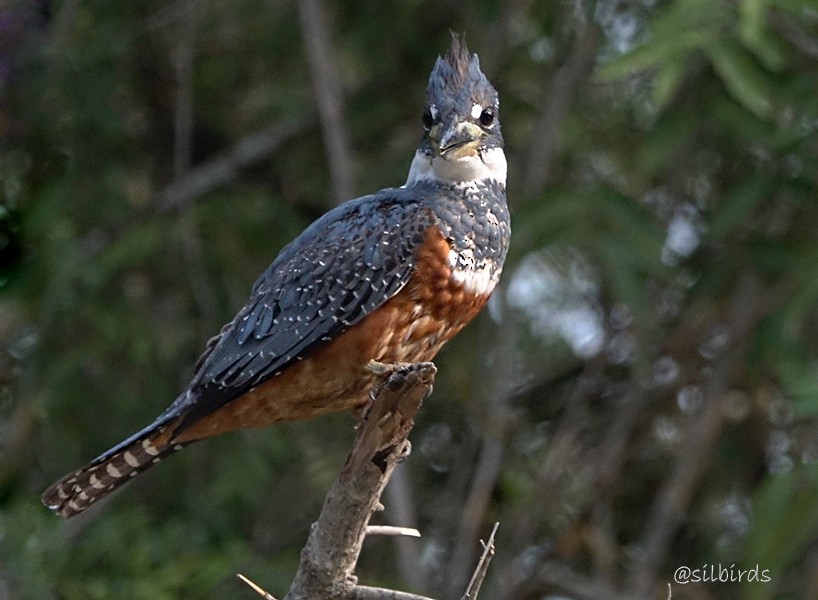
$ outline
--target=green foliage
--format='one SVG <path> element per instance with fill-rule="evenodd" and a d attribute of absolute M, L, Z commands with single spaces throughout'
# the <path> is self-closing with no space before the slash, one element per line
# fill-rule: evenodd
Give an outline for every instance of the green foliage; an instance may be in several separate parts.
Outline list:
<path fill-rule="evenodd" d="M 756 492 L 753 499 L 754 525 L 747 539 L 746 565 L 762 565 L 767 568 L 775 579 L 782 578 L 818 535 L 818 512 L 815 508 L 818 503 L 818 468 L 814 465 L 808 465 L 769 479 Z M 753 600 L 774 598 L 776 585 L 764 586 L 747 583 L 744 588 L 745 597 Z"/>

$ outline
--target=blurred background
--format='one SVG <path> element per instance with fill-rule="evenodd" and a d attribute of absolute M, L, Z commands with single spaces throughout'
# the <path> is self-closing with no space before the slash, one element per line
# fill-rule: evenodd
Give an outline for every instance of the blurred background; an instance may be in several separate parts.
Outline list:
<path fill-rule="evenodd" d="M 441 352 L 435 394 L 425 403 L 413 435 L 414 453 L 396 472 L 375 522 L 418 526 L 422 540 L 369 539 L 357 571 L 363 583 L 459 599 L 492 523 L 500 521 L 496 553 L 481 599 L 666 599 L 671 582 L 673 599 L 793 599 L 818 597 L 818 8 L 813 0 L 321 1 L 187 0 L 141 2 L 4 0 L 0 11 L 0 600 L 255 598 L 233 575 L 240 571 L 281 598 L 293 576 L 309 528 L 351 445 L 352 415 L 223 436 L 182 452 L 79 518 L 65 522 L 41 507 L 38 494 L 50 483 L 151 421 L 182 390 L 205 343 L 242 305 L 256 276 L 307 223 L 343 199 L 403 183 L 419 136 L 425 85 L 435 58 L 449 46 L 449 31 L 463 32 L 500 94 L 513 220 L 512 253 L 487 312 Z M 676 568 L 732 568 L 732 581 L 674 584 Z M 737 582 L 738 572 L 756 568 L 769 582 Z"/>

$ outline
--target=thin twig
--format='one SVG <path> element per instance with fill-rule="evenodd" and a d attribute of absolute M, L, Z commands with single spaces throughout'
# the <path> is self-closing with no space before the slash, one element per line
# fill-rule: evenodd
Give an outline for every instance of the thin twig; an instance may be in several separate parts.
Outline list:
<path fill-rule="evenodd" d="M 420 538 L 421 536 L 420 532 L 415 528 L 384 525 L 368 525 L 366 528 L 366 535 L 398 536 L 402 536 Z"/>
<path fill-rule="evenodd" d="M 483 543 L 484 549 L 482 554 L 464 594 L 460 600 L 474 600 L 478 597 L 479 591 L 488 569 L 489 564 L 495 553 L 495 548 L 494 539 L 500 523 L 496 521 L 487 542 Z"/>
<path fill-rule="evenodd" d="M 381 588 L 366 586 L 354 586 L 346 598 L 348 600 L 434 600 L 434 599 L 410 593 Z"/>
<path fill-rule="evenodd" d="M 266 600 L 277 600 L 277 599 L 244 575 L 240 573 L 237 573 L 236 576 L 262 597 Z"/>

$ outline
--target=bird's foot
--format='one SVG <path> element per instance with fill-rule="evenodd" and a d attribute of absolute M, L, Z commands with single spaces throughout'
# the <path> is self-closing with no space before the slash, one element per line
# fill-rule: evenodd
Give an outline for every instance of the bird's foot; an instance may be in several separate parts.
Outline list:
<path fill-rule="evenodd" d="M 429 372 L 428 371 L 436 372 L 436 368 L 432 362 L 405 362 L 385 363 L 374 360 L 370 360 L 366 367 L 370 372 L 378 376 L 388 376 L 401 371 L 407 374 L 413 371 Z"/>
<path fill-rule="evenodd" d="M 401 365 L 404 365 L 408 363 L 385 363 L 374 360 L 370 360 L 365 369 L 378 376 L 388 376 L 395 372 Z"/>
<path fill-rule="evenodd" d="M 423 398 L 428 397 L 432 391 L 432 386 L 437 369 L 433 362 L 407 362 L 385 363 L 372 360 L 366 365 L 367 370 L 379 377 L 381 381 L 370 390 L 370 401 L 364 411 L 364 418 L 368 412 L 369 406 L 377 394 L 380 387 L 393 390 L 420 385 L 426 386 L 427 390 Z"/>

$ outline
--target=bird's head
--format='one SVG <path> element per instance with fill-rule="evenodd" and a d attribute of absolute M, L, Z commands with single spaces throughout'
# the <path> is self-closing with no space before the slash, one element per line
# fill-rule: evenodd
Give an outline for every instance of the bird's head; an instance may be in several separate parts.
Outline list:
<path fill-rule="evenodd" d="M 497 92 L 480 69 L 478 55 L 469 53 L 464 41 L 453 35 L 452 44 L 445 56 L 438 58 L 430 75 L 422 118 L 424 134 L 411 168 L 407 184 L 426 179 L 433 179 L 451 182 L 464 182 L 492 179 L 505 185 L 506 167 L 499 118 L 499 101 Z"/>

